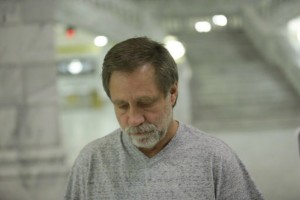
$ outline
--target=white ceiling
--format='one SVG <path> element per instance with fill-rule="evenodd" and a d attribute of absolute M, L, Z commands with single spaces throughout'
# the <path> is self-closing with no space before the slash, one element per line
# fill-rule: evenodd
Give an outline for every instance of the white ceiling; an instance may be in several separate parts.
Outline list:
<path fill-rule="evenodd" d="M 57 19 L 61 24 L 74 24 L 78 31 L 75 39 L 69 41 L 64 34 L 64 25 L 58 25 L 57 30 L 57 45 L 66 45 L 78 42 L 92 45 L 92 40 L 98 34 L 108 35 L 111 42 L 118 41 L 133 36 L 146 34 L 151 37 L 153 36 L 162 39 L 162 35 L 169 34 L 177 36 L 186 44 L 190 52 L 196 51 L 196 45 L 194 45 L 198 39 L 199 35 L 194 29 L 194 23 L 199 20 L 211 20 L 212 15 L 223 14 L 228 17 L 228 26 L 220 28 L 213 28 L 213 31 L 226 30 L 243 30 L 243 26 L 247 26 L 244 22 L 245 8 L 252 7 L 256 8 L 257 19 L 269 27 L 278 28 L 286 24 L 288 20 L 300 14 L 300 0 L 196 0 L 121 0 L 97 0 L 99 1 L 82 2 L 75 5 L 68 2 L 70 1 L 59 1 L 61 12 L 58 12 Z M 82 13 L 85 13 L 84 18 Z"/>

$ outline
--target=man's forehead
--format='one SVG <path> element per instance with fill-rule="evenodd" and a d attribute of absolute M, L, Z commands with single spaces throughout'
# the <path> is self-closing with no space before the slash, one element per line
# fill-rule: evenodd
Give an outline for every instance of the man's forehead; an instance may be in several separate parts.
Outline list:
<path fill-rule="evenodd" d="M 137 71 L 150 72 L 154 72 L 156 71 L 154 65 L 153 65 L 150 63 L 142 63 L 140 64 L 139 64 L 135 66 L 128 66 L 124 65 L 122 69 L 120 66 L 117 70 L 112 71 L 112 75 L 114 73 L 120 73 L 129 74 L 133 73 Z"/>

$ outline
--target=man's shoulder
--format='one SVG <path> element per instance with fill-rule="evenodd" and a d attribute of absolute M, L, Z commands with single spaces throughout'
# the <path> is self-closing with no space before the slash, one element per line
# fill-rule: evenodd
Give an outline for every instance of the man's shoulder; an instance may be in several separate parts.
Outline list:
<path fill-rule="evenodd" d="M 181 124 L 180 132 L 184 133 L 189 139 L 194 141 L 197 142 L 201 142 L 208 143 L 206 142 L 213 143 L 224 143 L 221 139 L 210 133 L 208 133 L 197 128 L 191 125 L 187 124 Z"/>
<path fill-rule="evenodd" d="M 109 134 L 101 138 L 96 139 L 85 145 L 81 151 L 80 152 L 77 159 L 89 159 L 94 156 L 103 154 L 105 152 L 112 152 L 117 150 L 121 145 L 121 131 L 122 130 L 119 129 L 115 130 Z"/>
<path fill-rule="evenodd" d="M 205 151 L 217 153 L 227 151 L 231 151 L 231 149 L 223 140 L 212 134 L 201 130 L 191 125 L 185 124 L 181 124 L 181 134 L 185 135 L 185 143 L 189 145 L 190 146 L 194 146 L 195 149 L 200 149 L 202 152 Z"/>
<path fill-rule="evenodd" d="M 115 143 L 120 141 L 121 133 L 121 129 L 117 129 L 105 136 L 92 141 L 85 146 L 85 148 L 89 149 L 93 149 L 95 148 L 100 149 L 98 148 L 108 147 L 114 144 Z"/>

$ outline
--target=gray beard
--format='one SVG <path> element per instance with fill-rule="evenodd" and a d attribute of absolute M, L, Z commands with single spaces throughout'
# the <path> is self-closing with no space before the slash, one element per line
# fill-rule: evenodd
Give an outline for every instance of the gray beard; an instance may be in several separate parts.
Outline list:
<path fill-rule="evenodd" d="M 129 127 L 124 130 L 126 134 L 130 137 L 131 141 L 136 147 L 141 148 L 145 148 L 150 149 L 154 147 L 160 140 L 166 136 L 166 133 L 167 131 L 164 127 L 163 130 L 159 130 L 154 124 L 147 123 L 143 123 L 142 125 L 135 127 Z"/>

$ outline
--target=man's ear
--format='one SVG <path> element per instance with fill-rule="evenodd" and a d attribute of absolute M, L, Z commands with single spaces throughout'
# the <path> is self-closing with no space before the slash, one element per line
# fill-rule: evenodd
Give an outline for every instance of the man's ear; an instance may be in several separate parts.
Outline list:
<path fill-rule="evenodd" d="M 178 95 L 178 82 L 175 82 L 171 87 L 170 91 L 171 99 L 172 106 L 174 107 L 176 103 Z"/>

